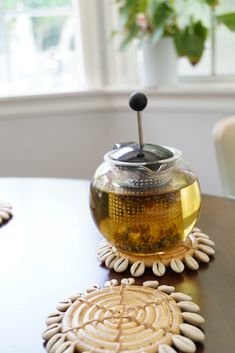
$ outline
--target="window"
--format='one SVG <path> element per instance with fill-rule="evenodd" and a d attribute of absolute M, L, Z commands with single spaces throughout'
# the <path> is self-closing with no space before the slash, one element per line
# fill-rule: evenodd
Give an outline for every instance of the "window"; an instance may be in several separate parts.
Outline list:
<path fill-rule="evenodd" d="M 210 31 L 209 37 L 205 45 L 206 49 L 200 61 L 196 66 L 192 66 L 186 58 L 180 58 L 178 62 L 178 70 L 179 76 L 185 77 L 189 76 L 190 77 L 201 76 L 199 77 L 206 76 L 210 76 L 212 72 L 211 73 L 212 55 L 212 36 Z M 178 12 L 181 13 L 188 18 L 192 16 L 197 20 L 202 20 L 205 25 L 211 30 L 212 20 L 211 13 L 208 7 L 205 6 L 203 2 L 197 1 L 192 1 L 187 3 L 180 1 Z M 185 21 L 185 18 L 182 18 L 182 22 Z"/>
<path fill-rule="evenodd" d="M 235 33 L 230 31 L 223 26 L 219 26 L 215 31 L 215 41 L 214 54 L 215 58 L 214 67 L 214 71 L 215 75 L 235 75 L 235 62 L 234 58 L 235 54 Z M 220 13 L 235 12 L 235 0 L 222 0 L 220 8 Z"/>
<path fill-rule="evenodd" d="M 203 19 L 210 29 L 210 35 L 206 45 L 206 49 L 200 63 L 194 68 L 188 63 L 186 59 L 179 59 L 179 74 L 182 76 L 188 76 L 221 77 L 227 79 L 230 77 L 235 75 L 235 62 L 234 58 L 235 52 L 235 33 L 228 30 L 225 26 L 217 24 L 213 12 L 203 12 L 199 1 L 191 4 L 191 13 L 198 14 L 198 18 L 203 18 Z M 217 15 L 229 12 L 235 12 L 235 0 L 220 0 L 220 4 L 216 11 Z"/>
<path fill-rule="evenodd" d="M 0 95 L 46 92 L 71 89 L 76 88 L 84 84 L 83 56 L 81 47 L 79 23 L 78 10 L 76 6 L 77 0 L 2 0 L 0 3 Z"/>
<path fill-rule="evenodd" d="M 132 43 L 126 51 L 121 53 L 118 49 L 120 41 L 118 37 L 111 38 L 111 33 L 119 21 L 117 7 L 113 0 L 0 0 L 0 96 L 41 93 L 76 90 L 80 88 L 89 87 L 93 88 L 106 85 L 117 86 L 129 86 L 138 84 L 137 54 L 136 44 Z M 235 34 L 226 29 L 224 25 L 216 26 L 210 11 L 202 11 L 202 1 L 190 1 L 191 7 L 189 11 L 205 21 L 210 28 L 210 35 L 206 45 L 206 50 L 199 64 L 194 67 L 185 59 L 179 59 L 179 76 L 190 80 L 192 76 L 200 78 L 227 77 L 235 74 Z M 235 0 L 220 0 L 220 7 L 216 10 L 218 14 L 235 11 Z M 180 6 L 184 6 L 185 0 L 177 1 Z"/>
<path fill-rule="evenodd" d="M 180 7 L 182 7 L 182 22 L 185 22 L 186 3 L 187 5 L 188 16 L 194 15 L 197 19 L 202 19 L 209 29 L 209 35 L 206 44 L 206 49 L 200 62 L 194 67 L 190 64 L 186 58 L 180 58 L 178 61 L 178 73 L 180 78 L 190 80 L 193 78 L 197 78 L 197 80 L 210 79 L 230 79 L 234 80 L 235 76 L 235 62 L 234 58 L 235 54 L 235 33 L 228 30 L 224 25 L 220 25 L 216 23 L 213 13 L 207 7 L 207 10 L 201 1 L 187 1 L 189 2 L 183 1 L 174 2 Z M 117 70 L 119 79 L 122 77 L 122 83 L 127 83 L 128 79 L 130 84 L 134 84 L 137 82 L 136 53 L 136 46 L 134 43 L 130 43 L 127 50 L 123 53 L 118 52 L 118 41 L 120 44 L 120 40 L 114 38 L 113 43 L 114 51 L 114 55 L 119 66 Z M 216 11 L 217 15 L 229 12 L 235 12 L 235 0 L 220 0 L 220 4 Z M 117 5 L 111 5 L 113 9 L 110 12 L 112 16 L 112 21 L 109 20 L 112 25 L 109 29 L 110 30 L 118 27 Z"/>

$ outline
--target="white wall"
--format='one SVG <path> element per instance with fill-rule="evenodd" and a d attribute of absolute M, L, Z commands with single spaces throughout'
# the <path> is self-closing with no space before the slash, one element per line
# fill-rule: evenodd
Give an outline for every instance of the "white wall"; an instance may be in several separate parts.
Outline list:
<path fill-rule="evenodd" d="M 21 117 L 16 119 L 0 120 L 0 176 L 33 176 L 79 178 L 89 178 L 100 161 L 103 156 L 103 151 L 107 150 L 112 142 L 112 136 L 110 132 L 111 121 L 108 119 L 107 114 L 99 113 L 83 113 L 47 117 L 41 116 L 32 118 L 30 117 Z"/>
<path fill-rule="evenodd" d="M 137 128 L 135 114 L 126 108 L 127 95 L 124 91 L 121 95 L 103 93 L 91 95 L 89 99 L 85 97 L 78 97 L 67 96 L 67 100 L 63 101 L 63 97 L 52 98 L 43 103 L 43 97 L 38 100 L 33 97 L 25 107 L 26 100 L 4 100 L 0 101 L 0 176 L 30 176 L 84 178 L 91 178 L 95 169 L 102 159 L 105 152 L 111 149 L 115 142 L 137 140 Z M 177 147 L 183 151 L 185 158 L 198 175 L 204 193 L 213 194 L 221 194 L 221 190 L 218 175 L 212 138 L 212 130 L 215 123 L 220 119 L 232 114 L 233 108 L 226 105 L 227 109 L 196 109 L 197 103 L 186 109 L 183 102 L 181 107 L 174 102 L 175 98 L 167 97 L 165 109 L 161 102 L 164 97 L 155 99 L 153 94 L 150 98 L 150 107 L 143 115 L 144 141 L 152 143 L 170 145 Z M 71 99 L 78 99 L 72 105 Z M 53 105 L 57 109 L 52 109 Z"/>

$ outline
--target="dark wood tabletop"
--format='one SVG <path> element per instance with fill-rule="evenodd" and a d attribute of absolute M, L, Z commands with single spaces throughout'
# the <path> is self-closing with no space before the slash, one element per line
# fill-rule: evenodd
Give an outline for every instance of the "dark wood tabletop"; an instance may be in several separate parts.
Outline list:
<path fill-rule="evenodd" d="M 45 318 L 55 307 L 58 301 L 67 297 L 75 292 L 81 291 L 96 283 L 103 285 L 106 280 L 113 278 L 130 277 L 129 273 L 119 275 L 102 267 L 97 260 L 96 255 L 97 246 L 101 238 L 90 216 L 88 200 L 89 190 L 89 181 L 54 179 L 39 179 L 1 178 L 0 183 L 0 199 L 13 203 L 14 209 L 14 217 L 10 222 L 0 228 L 0 353 L 45 353 L 40 333 L 45 329 Z M 158 281 L 162 284 L 174 285 L 178 291 L 182 291 L 192 296 L 195 302 L 201 306 L 201 313 L 206 319 L 206 323 L 202 326 L 206 334 L 206 340 L 204 345 L 198 345 L 197 352 L 214 353 L 235 353 L 235 201 L 225 198 L 210 196 L 203 196 L 203 203 L 201 215 L 198 226 L 216 242 L 216 254 L 214 259 L 207 265 L 200 266 L 200 270 L 196 272 L 187 271 L 180 275 L 173 274 L 169 269 L 167 275 Z M 155 279 L 150 269 L 138 282 L 148 279 Z"/>

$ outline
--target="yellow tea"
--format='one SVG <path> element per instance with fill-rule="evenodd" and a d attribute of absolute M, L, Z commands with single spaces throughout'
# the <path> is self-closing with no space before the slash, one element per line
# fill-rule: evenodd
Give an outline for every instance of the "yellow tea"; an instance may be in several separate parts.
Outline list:
<path fill-rule="evenodd" d="M 100 231 L 107 240 L 116 247 L 121 250 L 128 253 L 143 254 L 151 254 L 164 251 L 166 249 L 173 246 L 178 242 L 185 239 L 194 226 L 199 214 L 201 201 L 199 185 L 192 173 L 183 171 L 176 171 L 173 180 L 160 188 L 129 189 L 110 185 L 102 186 L 102 182 L 97 181 L 91 185 L 90 202 L 91 210 L 95 221 Z"/>

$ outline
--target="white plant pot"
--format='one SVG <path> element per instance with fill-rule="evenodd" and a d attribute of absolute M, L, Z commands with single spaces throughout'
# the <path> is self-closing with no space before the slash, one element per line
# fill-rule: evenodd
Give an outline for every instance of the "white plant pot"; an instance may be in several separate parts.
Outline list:
<path fill-rule="evenodd" d="M 154 46 L 149 39 L 145 39 L 141 44 L 138 50 L 138 64 L 139 78 L 141 86 L 146 87 L 152 87 L 167 86 L 176 84 L 177 80 L 177 56 L 176 52 L 172 38 L 163 38 Z"/>

